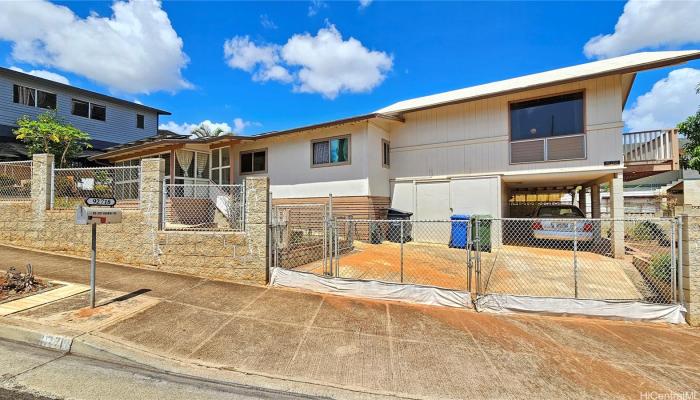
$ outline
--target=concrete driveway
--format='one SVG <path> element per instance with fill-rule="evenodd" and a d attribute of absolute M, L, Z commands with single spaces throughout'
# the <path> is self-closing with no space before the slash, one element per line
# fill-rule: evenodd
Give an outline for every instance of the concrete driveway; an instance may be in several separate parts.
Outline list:
<path fill-rule="evenodd" d="M 642 393 L 700 392 L 700 330 L 687 327 L 587 319 L 526 316 L 497 316 L 464 310 L 371 301 L 227 283 L 101 263 L 98 267 L 98 286 L 112 291 L 127 292 L 151 290 L 144 295 L 158 298 L 157 304 L 101 329 L 98 334 L 122 344 L 179 360 L 264 375 L 344 387 L 360 391 L 430 398 L 639 398 Z M 82 283 L 87 281 L 88 261 L 0 246 L 0 269 L 32 262 L 38 275 Z"/>

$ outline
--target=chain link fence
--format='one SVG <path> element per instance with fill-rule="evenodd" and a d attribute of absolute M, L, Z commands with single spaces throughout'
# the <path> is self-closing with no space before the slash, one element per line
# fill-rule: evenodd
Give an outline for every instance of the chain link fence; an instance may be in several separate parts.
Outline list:
<path fill-rule="evenodd" d="M 0 201 L 27 201 L 31 200 L 32 161 L 11 161 L 9 162 L 0 162 Z"/>
<path fill-rule="evenodd" d="M 372 280 L 395 283 L 407 283 L 468 291 L 470 275 L 468 267 L 472 256 L 468 250 L 469 221 L 460 221 L 356 220 L 351 218 L 327 218 L 325 206 L 319 205 L 314 207 L 275 208 L 273 224 L 274 266 L 327 276 L 359 280 Z"/>
<path fill-rule="evenodd" d="M 165 183 L 163 194 L 163 229 L 173 231 L 243 231 L 245 220 L 245 185 L 198 184 L 169 184 Z"/>
<path fill-rule="evenodd" d="M 129 166 L 127 167 L 65 168 L 53 168 L 52 209 L 73 209 L 78 205 L 84 204 L 84 200 L 88 197 L 113 198 L 117 200 L 116 207 L 124 209 L 139 209 L 141 166 Z"/>
<path fill-rule="evenodd" d="M 659 218 L 653 219 L 524 219 L 497 219 L 477 220 L 475 228 L 475 246 L 481 250 L 476 253 L 477 294 L 493 293 L 543 297 L 610 300 L 631 300 L 672 305 L 678 301 L 678 226 L 676 220 Z"/>

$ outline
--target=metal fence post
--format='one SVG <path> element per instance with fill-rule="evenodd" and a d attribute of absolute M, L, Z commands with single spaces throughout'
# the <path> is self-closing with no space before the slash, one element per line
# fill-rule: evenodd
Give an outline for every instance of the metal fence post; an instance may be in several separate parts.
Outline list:
<path fill-rule="evenodd" d="M 574 239 L 573 244 L 573 256 L 574 288 L 574 298 L 578 298 L 578 271 L 577 248 L 577 224 L 575 221 L 573 224 Z"/>
<path fill-rule="evenodd" d="M 678 225 L 677 223 L 678 233 L 677 237 L 678 243 L 677 250 L 679 255 L 677 263 L 676 276 L 677 276 L 678 294 L 677 298 L 679 303 L 684 306 L 685 298 L 684 300 L 683 281 L 683 222 L 682 217 L 677 217 Z"/>
<path fill-rule="evenodd" d="M 669 272 L 671 275 L 671 286 L 672 290 L 671 295 L 671 302 L 676 301 L 677 297 L 677 272 L 676 238 L 676 221 L 671 219 L 671 236 L 670 240 L 671 248 L 671 269 Z"/>
<path fill-rule="evenodd" d="M 471 221 L 467 219 L 466 223 L 467 225 L 466 229 L 467 235 L 466 241 L 467 259 L 467 291 L 471 292 L 472 288 L 472 270 L 471 247 L 472 246 L 471 239 Z"/>
<path fill-rule="evenodd" d="M 334 224 L 334 232 L 335 254 L 335 264 L 336 262 L 335 271 L 335 277 L 339 277 L 339 257 L 340 259 L 339 252 L 338 222 L 335 218 L 333 222 Z"/>
<path fill-rule="evenodd" d="M 404 279 L 404 256 L 403 252 L 404 242 L 404 220 L 400 220 L 400 282 L 403 283 Z"/>
<path fill-rule="evenodd" d="M 481 281 L 481 271 L 480 238 L 480 220 L 475 218 L 476 224 L 476 237 L 474 245 L 476 253 L 476 284 L 477 294 L 482 294 Z"/>

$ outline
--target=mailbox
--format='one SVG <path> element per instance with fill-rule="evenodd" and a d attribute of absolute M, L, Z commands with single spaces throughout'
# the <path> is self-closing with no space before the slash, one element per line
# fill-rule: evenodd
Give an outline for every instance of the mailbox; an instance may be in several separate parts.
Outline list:
<path fill-rule="evenodd" d="M 122 219 L 122 210 L 117 208 L 89 207 L 79 206 L 76 211 L 76 224 L 83 225 L 108 224 L 121 223 Z"/>

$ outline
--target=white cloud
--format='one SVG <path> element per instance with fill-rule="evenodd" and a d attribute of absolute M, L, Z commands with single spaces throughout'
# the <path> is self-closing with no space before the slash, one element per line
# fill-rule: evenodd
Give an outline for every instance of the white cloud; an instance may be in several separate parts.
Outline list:
<path fill-rule="evenodd" d="M 690 115 L 696 112 L 700 103 L 700 97 L 696 93 L 696 86 L 700 80 L 700 70 L 691 68 L 682 68 L 670 72 L 667 77 L 655 83 L 650 91 L 638 97 L 631 107 L 623 112 L 623 120 L 628 130 L 633 131 L 642 131 L 674 127 Z"/>
<path fill-rule="evenodd" d="M 159 124 L 159 129 L 165 130 L 169 130 L 178 134 L 185 135 L 190 135 L 194 129 L 202 125 L 206 126 L 212 131 L 220 129 L 225 133 L 232 133 L 239 134 L 243 133 L 246 128 L 261 126 L 259 122 L 247 121 L 241 118 L 234 118 L 233 123 L 233 127 L 226 122 L 213 122 L 207 119 L 198 123 L 181 123 L 179 124 L 173 121 L 169 121 L 166 123 Z"/>
<path fill-rule="evenodd" d="M 307 15 L 310 17 L 315 16 L 322 9 L 327 7 L 328 6 L 326 2 L 322 0 L 311 0 L 310 5 L 309 4 Z"/>
<path fill-rule="evenodd" d="M 277 29 L 278 27 L 274 22 L 267 14 L 261 14 L 260 17 L 260 22 L 262 26 L 266 29 Z"/>
<path fill-rule="evenodd" d="M 366 49 L 360 41 L 351 37 L 345 40 L 334 25 L 329 25 L 314 36 L 308 33 L 293 35 L 284 45 L 252 43 L 248 36 L 238 36 L 226 41 L 224 45 L 224 54 L 229 66 L 251 73 L 254 80 L 261 81 L 273 80 L 285 83 L 292 83 L 295 91 L 307 93 L 321 93 L 324 97 L 332 99 L 344 92 L 357 93 L 370 91 L 381 83 L 393 66 L 392 57 L 384 52 Z"/>
<path fill-rule="evenodd" d="M 589 57 L 605 58 L 617 56 L 633 52 L 640 49 L 649 48 L 676 47 L 691 43 L 700 43 L 700 1 L 631 0 L 630 0 L 625 5 L 623 13 L 619 18 L 616 24 L 614 33 L 593 37 L 585 44 L 584 53 Z"/>
<path fill-rule="evenodd" d="M 262 81 L 275 80 L 283 82 L 290 82 L 292 78 L 288 71 L 284 68 L 278 65 L 280 61 L 279 52 L 279 46 L 275 45 L 257 45 L 250 40 L 248 36 L 237 36 L 224 42 L 224 55 L 230 67 L 253 73 L 253 79 L 257 81 Z"/>
<path fill-rule="evenodd" d="M 359 0 L 359 8 L 362 9 L 366 8 L 374 1 L 372 0 Z"/>
<path fill-rule="evenodd" d="M 69 80 L 64 76 L 50 71 L 44 70 L 34 70 L 26 71 L 18 67 L 13 66 L 13 67 L 8 68 L 15 71 L 24 73 L 38 77 L 50 80 L 64 84 L 70 84 Z"/>
<path fill-rule="evenodd" d="M 45 0 L 33 1 L 12 1 L 0 2 L 0 40 L 12 41 L 12 58 L 19 61 L 56 68 L 84 76 L 113 90 L 131 93 L 147 93 L 160 90 L 174 91 L 192 86 L 182 77 L 181 72 L 189 60 L 182 50 L 183 42 L 172 27 L 167 14 L 161 8 L 160 2 L 156 0 L 115 1 L 112 6 L 113 13 L 109 18 L 94 14 L 82 19 L 66 7 L 53 4 Z"/>

